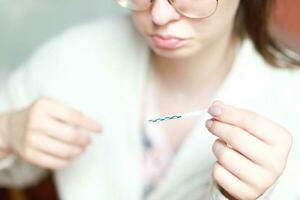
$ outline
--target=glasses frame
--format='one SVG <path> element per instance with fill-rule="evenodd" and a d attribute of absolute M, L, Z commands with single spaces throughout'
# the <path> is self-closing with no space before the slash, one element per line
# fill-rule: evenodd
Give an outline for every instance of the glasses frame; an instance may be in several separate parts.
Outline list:
<path fill-rule="evenodd" d="M 186 13 L 180 10 L 175 4 L 175 1 L 177 0 L 167 0 L 170 5 L 179 13 L 184 16 L 193 19 L 204 19 L 209 17 L 213 15 L 217 11 L 219 4 L 219 0 L 215 0 L 216 2 L 216 7 L 211 14 L 207 15 L 209 16 L 201 17 L 197 16 Z M 153 4 L 155 0 L 149 0 L 149 5 L 143 9 L 137 9 L 129 8 L 122 4 L 121 1 L 123 0 L 116 0 L 119 5 L 124 8 L 128 9 L 132 11 L 145 11 L 149 9 Z"/>

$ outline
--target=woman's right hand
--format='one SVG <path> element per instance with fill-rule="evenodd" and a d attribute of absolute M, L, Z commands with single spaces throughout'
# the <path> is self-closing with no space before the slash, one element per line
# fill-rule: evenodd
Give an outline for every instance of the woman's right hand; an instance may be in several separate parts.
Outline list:
<path fill-rule="evenodd" d="M 91 134 L 99 132 L 102 130 L 100 124 L 93 119 L 76 110 L 65 105 L 55 100 L 46 97 L 42 97 L 35 102 L 27 109 L 9 114 L 7 124 L 7 133 L 4 139 L 8 148 L 25 160 L 30 163 L 46 169 L 57 170 L 65 168 L 72 160 L 84 152 L 85 148 L 91 143 Z"/>

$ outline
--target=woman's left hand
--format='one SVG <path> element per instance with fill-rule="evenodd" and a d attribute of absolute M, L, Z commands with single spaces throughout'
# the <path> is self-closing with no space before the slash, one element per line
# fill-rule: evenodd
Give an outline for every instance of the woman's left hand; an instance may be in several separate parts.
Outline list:
<path fill-rule="evenodd" d="M 214 135 L 218 137 L 213 146 L 213 151 L 217 159 L 213 171 L 213 177 L 217 184 L 233 197 L 239 199 L 256 199 L 262 195 L 267 189 L 275 183 L 277 179 L 282 173 L 285 167 L 292 142 L 292 137 L 286 129 L 275 123 L 253 112 L 246 110 L 223 104 L 222 102 L 217 101 L 210 107 L 209 112 L 213 117 L 212 119 L 207 121 L 206 125 L 209 131 Z"/>

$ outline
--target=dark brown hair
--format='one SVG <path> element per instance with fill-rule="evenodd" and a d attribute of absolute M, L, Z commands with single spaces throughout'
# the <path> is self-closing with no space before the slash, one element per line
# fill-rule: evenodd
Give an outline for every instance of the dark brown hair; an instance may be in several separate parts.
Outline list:
<path fill-rule="evenodd" d="M 298 55 L 282 45 L 271 35 L 270 30 L 270 25 L 273 14 L 275 7 L 276 0 L 241 0 L 239 9 L 237 14 L 236 21 L 236 30 L 240 35 L 242 37 L 249 37 L 253 42 L 256 49 L 268 63 L 275 67 L 283 67 L 296 68 L 300 66 L 299 54 Z"/>

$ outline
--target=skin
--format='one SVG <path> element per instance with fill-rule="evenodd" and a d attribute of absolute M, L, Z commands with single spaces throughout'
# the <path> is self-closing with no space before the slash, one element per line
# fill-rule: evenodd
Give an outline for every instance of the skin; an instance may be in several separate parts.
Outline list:
<path fill-rule="evenodd" d="M 207 77 L 216 77 L 216 71 L 220 72 L 225 71 L 230 65 L 227 60 L 231 60 L 227 52 L 231 52 L 235 47 L 235 43 L 233 41 L 237 39 L 233 33 L 234 18 L 239 4 L 239 0 L 224 0 L 220 1 L 219 7 L 215 14 L 208 18 L 204 19 L 191 19 L 181 15 L 165 0 L 156 0 L 151 9 L 141 12 L 133 12 L 132 17 L 136 27 L 146 40 L 153 51 L 152 61 L 154 62 L 155 69 L 163 80 L 168 81 L 167 85 L 174 85 L 183 91 L 192 91 L 199 90 L 199 85 L 203 85 L 202 82 L 210 81 Z M 181 48 L 173 50 L 168 50 L 155 47 L 148 37 L 152 34 L 158 34 L 175 36 L 181 38 L 188 39 L 188 44 Z M 222 79 L 224 72 L 221 77 L 217 79 Z M 224 64 L 224 59 L 227 63 Z M 176 80 L 176 82 L 170 80 Z"/>
<path fill-rule="evenodd" d="M 217 101 L 210 107 L 209 112 L 213 117 L 212 119 L 207 121 L 206 125 L 209 131 L 218 138 L 214 143 L 212 148 L 217 160 L 213 170 L 213 179 L 232 196 L 232 199 L 256 199 L 260 196 L 271 186 L 272 186 L 284 170 L 292 143 L 292 138 L 288 130 L 276 123 L 258 114 L 251 111 L 224 104 L 224 103 Z"/>
<path fill-rule="evenodd" d="M 1 115 L 0 117 L 1 127 L 1 137 L 2 143 L 6 144 L 6 147 L 2 154 L 8 152 L 16 154 L 28 162 L 43 168 L 54 170 L 58 170 L 63 169 L 69 165 L 76 157 L 80 156 L 91 142 L 90 136 L 102 130 L 101 125 L 93 119 L 77 110 L 66 105 L 56 100 L 46 97 L 41 97 L 30 106 L 29 107 L 19 111 Z"/>
<path fill-rule="evenodd" d="M 207 97 L 208 101 L 199 103 L 202 107 L 206 107 L 210 99 L 212 90 L 216 90 L 226 75 L 232 64 L 235 55 L 231 53 L 236 44 L 237 38 L 234 34 L 233 27 L 236 12 L 239 4 L 239 0 L 221 0 L 217 12 L 209 18 L 203 19 L 191 19 L 183 16 L 179 13 L 165 0 L 156 0 L 150 9 L 143 11 L 133 12 L 132 16 L 138 31 L 142 34 L 152 50 L 152 67 L 155 71 L 156 81 L 159 82 L 157 89 L 162 96 L 167 96 L 171 99 L 175 99 L 173 89 L 182 90 L 190 101 L 182 100 L 180 105 L 187 105 L 193 98 L 196 102 L 198 96 Z M 218 101 L 211 105 L 209 111 L 213 118 L 205 123 L 210 133 L 218 137 L 212 148 L 217 160 L 214 166 L 212 176 L 225 196 L 231 199 L 256 199 L 260 196 L 272 185 L 282 173 L 285 167 L 292 142 L 291 136 L 286 129 L 257 113 L 228 105 Z M 152 34 L 164 34 L 190 39 L 184 47 L 170 50 L 156 47 L 148 37 Z M 184 135 L 176 134 L 169 136 L 170 141 L 175 141 L 170 137 L 177 137 L 182 141 Z M 170 106 L 171 102 L 163 102 L 165 98 L 160 98 L 164 108 Z M 175 105 L 171 110 L 176 110 Z"/>

